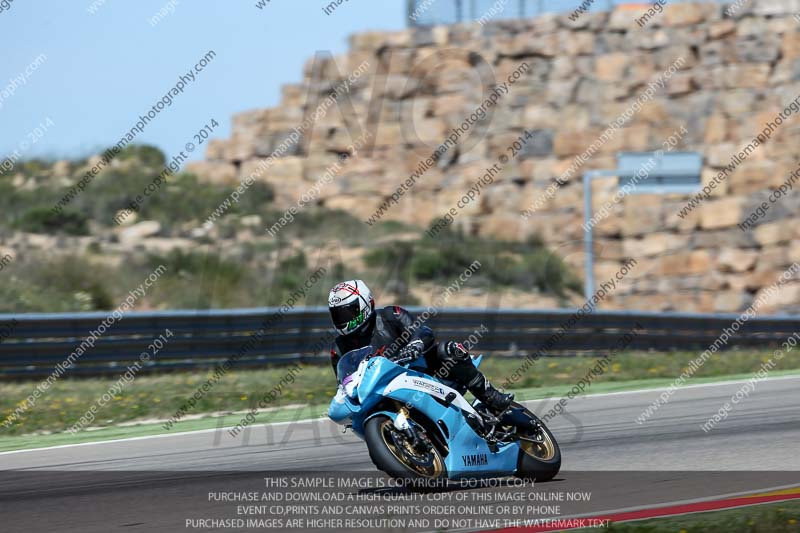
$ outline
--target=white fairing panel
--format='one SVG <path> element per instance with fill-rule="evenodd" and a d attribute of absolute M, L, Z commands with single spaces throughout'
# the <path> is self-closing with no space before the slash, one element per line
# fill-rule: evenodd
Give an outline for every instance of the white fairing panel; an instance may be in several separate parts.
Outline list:
<path fill-rule="evenodd" d="M 433 396 L 442 400 L 446 400 L 446 396 L 452 392 L 457 395 L 452 404 L 464 411 L 480 416 L 478 414 L 465 398 L 455 390 L 439 382 L 426 378 L 409 376 L 408 374 L 404 374 L 395 378 L 389 383 L 384 391 L 385 395 L 397 390 L 406 389 Z"/>

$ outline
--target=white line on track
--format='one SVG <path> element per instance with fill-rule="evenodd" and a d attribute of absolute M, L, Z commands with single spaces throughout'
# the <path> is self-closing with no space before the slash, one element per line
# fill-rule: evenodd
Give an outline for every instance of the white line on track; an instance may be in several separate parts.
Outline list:
<path fill-rule="evenodd" d="M 602 397 L 644 393 L 662 391 L 669 389 L 671 385 L 666 386 L 641 389 L 582 395 L 575 398 L 592 397 Z M 676 390 L 692 389 L 708 387 L 724 386 L 744 383 L 748 382 L 750 378 L 741 378 L 742 379 L 678 386 Z M 778 381 L 795 379 L 800 381 L 800 375 L 791 375 L 787 376 L 781 376 L 763 379 L 758 381 Z M 563 399 L 558 396 L 525 401 L 528 402 L 551 401 Z"/>
<path fill-rule="evenodd" d="M 130 442 L 208 433 L 233 429 L 235 426 L 220 428 L 212 428 L 174 433 L 164 433 L 160 434 L 90 442 L 59 445 L 46 447 L 25 449 L 0 452 L 0 456 L 7 455 L 87 446 L 113 444 L 124 442 Z M 669 386 L 661 387 L 583 395 L 575 398 L 590 397 L 605 397 L 656 392 L 667 390 Z M 677 390 L 716 387 L 746 383 L 748 379 L 734 380 L 679 386 Z M 323 417 L 263 424 L 261 426 L 279 426 L 313 422 L 328 419 Z M 791 375 L 762 379 L 766 382 L 788 380 L 799 380 L 800 376 L 796 375 Z M 526 403 L 560 400 L 561 396 L 527 400 Z"/>

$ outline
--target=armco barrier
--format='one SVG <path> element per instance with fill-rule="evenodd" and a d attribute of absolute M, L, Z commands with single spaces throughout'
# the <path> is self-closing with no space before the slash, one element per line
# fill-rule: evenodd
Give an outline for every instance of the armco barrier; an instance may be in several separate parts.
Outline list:
<path fill-rule="evenodd" d="M 127 314 L 108 329 L 68 372 L 69 376 L 115 374 L 134 362 L 153 339 L 168 329 L 173 333 L 171 338 L 143 371 L 165 371 L 213 366 L 238 353 L 237 367 L 260 367 L 298 361 L 327 361 L 329 341 L 333 333 L 326 308 L 291 311 L 279 316 L 276 307 L 238 310 L 144 312 Z M 642 327 L 628 348 L 638 350 L 703 350 L 715 341 L 726 327 L 736 320 L 737 315 L 727 315 L 597 311 L 583 316 L 547 353 L 556 356 L 610 349 L 618 343 L 621 336 L 638 324 Z M 0 315 L 0 331 L 6 332 L 0 343 L 0 379 L 47 376 L 59 362 L 63 362 L 106 317 L 106 313 L 81 313 L 77 314 L 40 314 Z M 446 309 L 427 320 L 439 339 L 463 340 L 483 325 L 485 329 L 476 350 L 482 352 L 497 352 L 513 356 L 534 352 L 546 343 L 561 324 L 567 322 L 574 310 L 502 310 Z M 725 347 L 773 347 L 800 328 L 800 317 L 770 317 L 749 319 L 730 339 Z M 270 326 L 255 343 L 252 338 L 265 321 Z M 242 348 L 249 343 L 252 347 L 242 353 Z"/>

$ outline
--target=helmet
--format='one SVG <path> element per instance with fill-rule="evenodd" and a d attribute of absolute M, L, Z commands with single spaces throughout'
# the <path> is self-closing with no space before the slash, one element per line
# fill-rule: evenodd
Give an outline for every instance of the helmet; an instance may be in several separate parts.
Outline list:
<path fill-rule="evenodd" d="M 374 311 L 375 306 L 371 291 L 362 280 L 350 280 L 338 284 L 332 288 L 329 294 L 329 309 L 334 326 L 341 335 L 349 334 L 356 330 L 368 320 Z"/>

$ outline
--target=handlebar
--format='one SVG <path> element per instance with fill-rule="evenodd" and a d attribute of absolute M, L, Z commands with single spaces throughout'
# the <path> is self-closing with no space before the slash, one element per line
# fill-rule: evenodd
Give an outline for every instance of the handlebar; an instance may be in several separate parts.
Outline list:
<path fill-rule="evenodd" d="M 402 358 L 392 360 L 393 363 L 400 365 L 410 362 L 416 359 L 416 357 L 412 357 L 411 356 Z"/>

